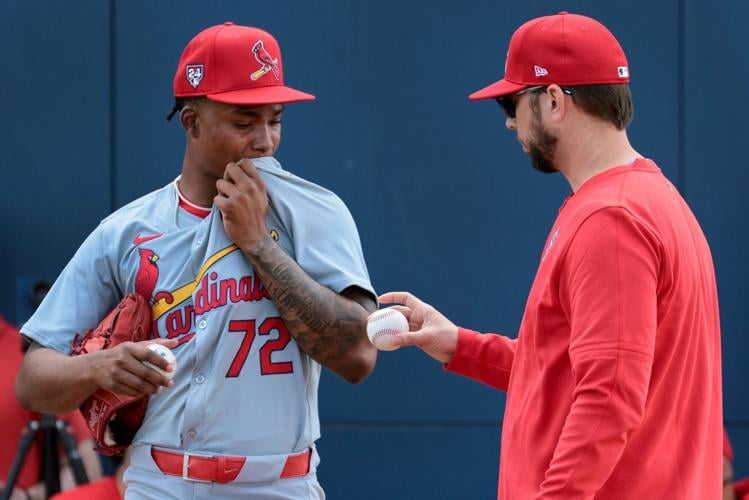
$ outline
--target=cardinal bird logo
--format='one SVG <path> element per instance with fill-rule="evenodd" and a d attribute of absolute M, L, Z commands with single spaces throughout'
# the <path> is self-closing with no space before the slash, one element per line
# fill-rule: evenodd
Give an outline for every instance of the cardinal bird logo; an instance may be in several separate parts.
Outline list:
<path fill-rule="evenodd" d="M 135 279 L 135 292 L 142 296 L 147 300 L 151 301 L 154 289 L 155 289 L 159 274 L 159 269 L 156 263 L 159 259 L 159 256 L 149 249 L 143 248 L 138 249 L 140 256 L 139 267 Z"/>
<path fill-rule="evenodd" d="M 272 57 L 265 47 L 262 40 L 258 40 L 252 47 L 252 51 L 257 62 L 261 64 L 261 68 L 250 75 L 252 81 L 257 80 L 269 71 L 272 71 L 277 81 L 280 80 L 280 76 L 278 68 L 278 59 Z"/>

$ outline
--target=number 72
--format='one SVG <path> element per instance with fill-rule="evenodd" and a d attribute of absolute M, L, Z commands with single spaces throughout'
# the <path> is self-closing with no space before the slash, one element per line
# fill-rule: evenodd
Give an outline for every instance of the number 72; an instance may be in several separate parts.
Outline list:
<path fill-rule="evenodd" d="M 243 333 L 244 337 L 236 354 L 227 372 L 226 377 L 231 378 L 238 377 L 245 363 L 257 334 L 266 336 L 276 330 L 279 335 L 277 339 L 267 341 L 259 350 L 261 374 L 266 375 L 284 374 L 293 373 L 293 365 L 291 361 L 279 362 L 272 362 L 271 353 L 285 349 L 291 340 L 291 336 L 281 317 L 271 317 L 264 320 L 256 331 L 256 320 L 234 320 L 229 323 L 228 331 L 234 333 Z"/>

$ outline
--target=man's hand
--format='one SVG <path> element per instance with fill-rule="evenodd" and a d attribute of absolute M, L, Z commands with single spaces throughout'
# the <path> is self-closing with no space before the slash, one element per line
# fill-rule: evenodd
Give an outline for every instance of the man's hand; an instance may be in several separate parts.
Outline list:
<path fill-rule="evenodd" d="M 225 170 L 224 177 L 216 182 L 218 193 L 213 202 L 221 212 L 225 229 L 228 236 L 243 252 L 253 254 L 264 243 L 270 239 L 266 225 L 266 215 L 268 207 L 268 198 L 264 184 L 255 167 L 249 159 L 243 159 L 236 163 L 229 163 Z"/>
<path fill-rule="evenodd" d="M 112 392 L 135 397 L 145 394 L 154 394 L 162 387 L 173 387 L 173 382 L 160 373 L 142 364 L 146 361 L 166 371 L 173 372 L 174 366 L 169 364 L 155 352 L 145 346 L 154 343 L 159 343 L 171 349 L 178 345 L 178 341 L 174 339 L 154 339 L 140 342 L 124 342 L 110 349 L 105 349 L 85 355 L 90 361 L 91 376 L 98 386 Z"/>
<path fill-rule="evenodd" d="M 379 300 L 381 304 L 394 303 L 404 304 L 401 306 L 393 306 L 405 315 L 409 322 L 409 333 L 404 333 L 393 337 L 393 345 L 415 345 L 421 349 L 436 360 L 445 363 L 451 361 L 457 346 L 458 328 L 438 311 L 408 292 L 390 292 L 380 295 Z"/>

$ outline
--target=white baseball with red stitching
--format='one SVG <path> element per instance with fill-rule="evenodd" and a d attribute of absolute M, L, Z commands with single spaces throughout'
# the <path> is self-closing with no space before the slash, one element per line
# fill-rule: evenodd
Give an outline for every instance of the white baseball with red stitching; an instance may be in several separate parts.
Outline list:
<path fill-rule="evenodd" d="M 393 345 L 392 341 L 395 336 L 409 331 L 408 319 L 398 310 L 391 308 L 386 308 L 375 312 L 370 315 L 367 322 L 367 330 L 368 338 L 377 349 L 385 351 L 391 351 L 401 347 Z"/>
<path fill-rule="evenodd" d="M 176 369 L 176 357 L 172 351 L 168 348 L 160 344 L 155 343 L 147 345 L 148 349 L 149 349 L 155 352 L 161 357 L 165 359 L 169 363 L 175 365 L 172 372 L 168 372 L 161 369 L 157 367 L 146 361 L 143 362 L 146 366 L 157 371 L 162 374 L 170 380 L 171 380 Z"/>

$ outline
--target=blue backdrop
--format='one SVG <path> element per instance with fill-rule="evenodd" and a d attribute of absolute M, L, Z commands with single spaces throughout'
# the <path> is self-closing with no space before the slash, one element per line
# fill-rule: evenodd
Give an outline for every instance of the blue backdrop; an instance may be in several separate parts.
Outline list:
<path fill-rule="evenodd" d="M 334 190 L 347 202 L 358 224 L 374 284 L 378 290 L 408 289 L 424 297 L 457 322 L 481 330 L 515 334 L 546 233 L 569 187 L 560 176 L 543 176 L 533 171 L 493 102 L 469 103 L 466 95 L 502 76 L 508 40 L 515 28 L 529 18 L 565 10 L 597 17 L 617 35 L 629 57 L 636 111 L 630 135 L 636 149 L 654 159 L 687 197 L 712 245 L 719 284 L 723 328 L 725 421 L 735 446 L 737 476 L 749 475 L 749 399 L 745 394 L 749 348 L 741 306 L 746 300 L 748 229 L 742 214 L 747 168 L 737 148 L 749 134 L 742 106 L 749 98 L 749 50 L 744 43 L 749 4 L 736 0 L 709 6 L 700 0 L 565 1 L 510 2 L 466 0 L 460 2 L 311 0 L 305 1 L 221 1 L 76 0 L 71 2 L 4 0 L 0 8 L 0 42 L 5 49 L 2 63 L 0 156 L 3 172 L 1 207 L 4 241 L 0 248 L 0 270 L 6 278 L 0 290 L 0 312 L 20 323 L 28 313 L 28 284 L 39 278 L 53 279 L 85 237 L 108 212 L 170 181 L 180 172 L 184 139 L 178 124 L 164 119 L 172 104 L 171 82 L 182 47 L 202 28 L 229 20 L 262 27 L 276 35 L 283 49 L 287 83 L 317 95 L 317 102 L 288 106 L 279 158 L 288 169 Z M 321 383 L 322 465 L 319 474 L 330 498 L 491 498 L 495 495 L 503 395 L 449 374 L 414 349 L 381 354 L 375 373 L 361 386 L 349 386 L 326 372 Z"/>

